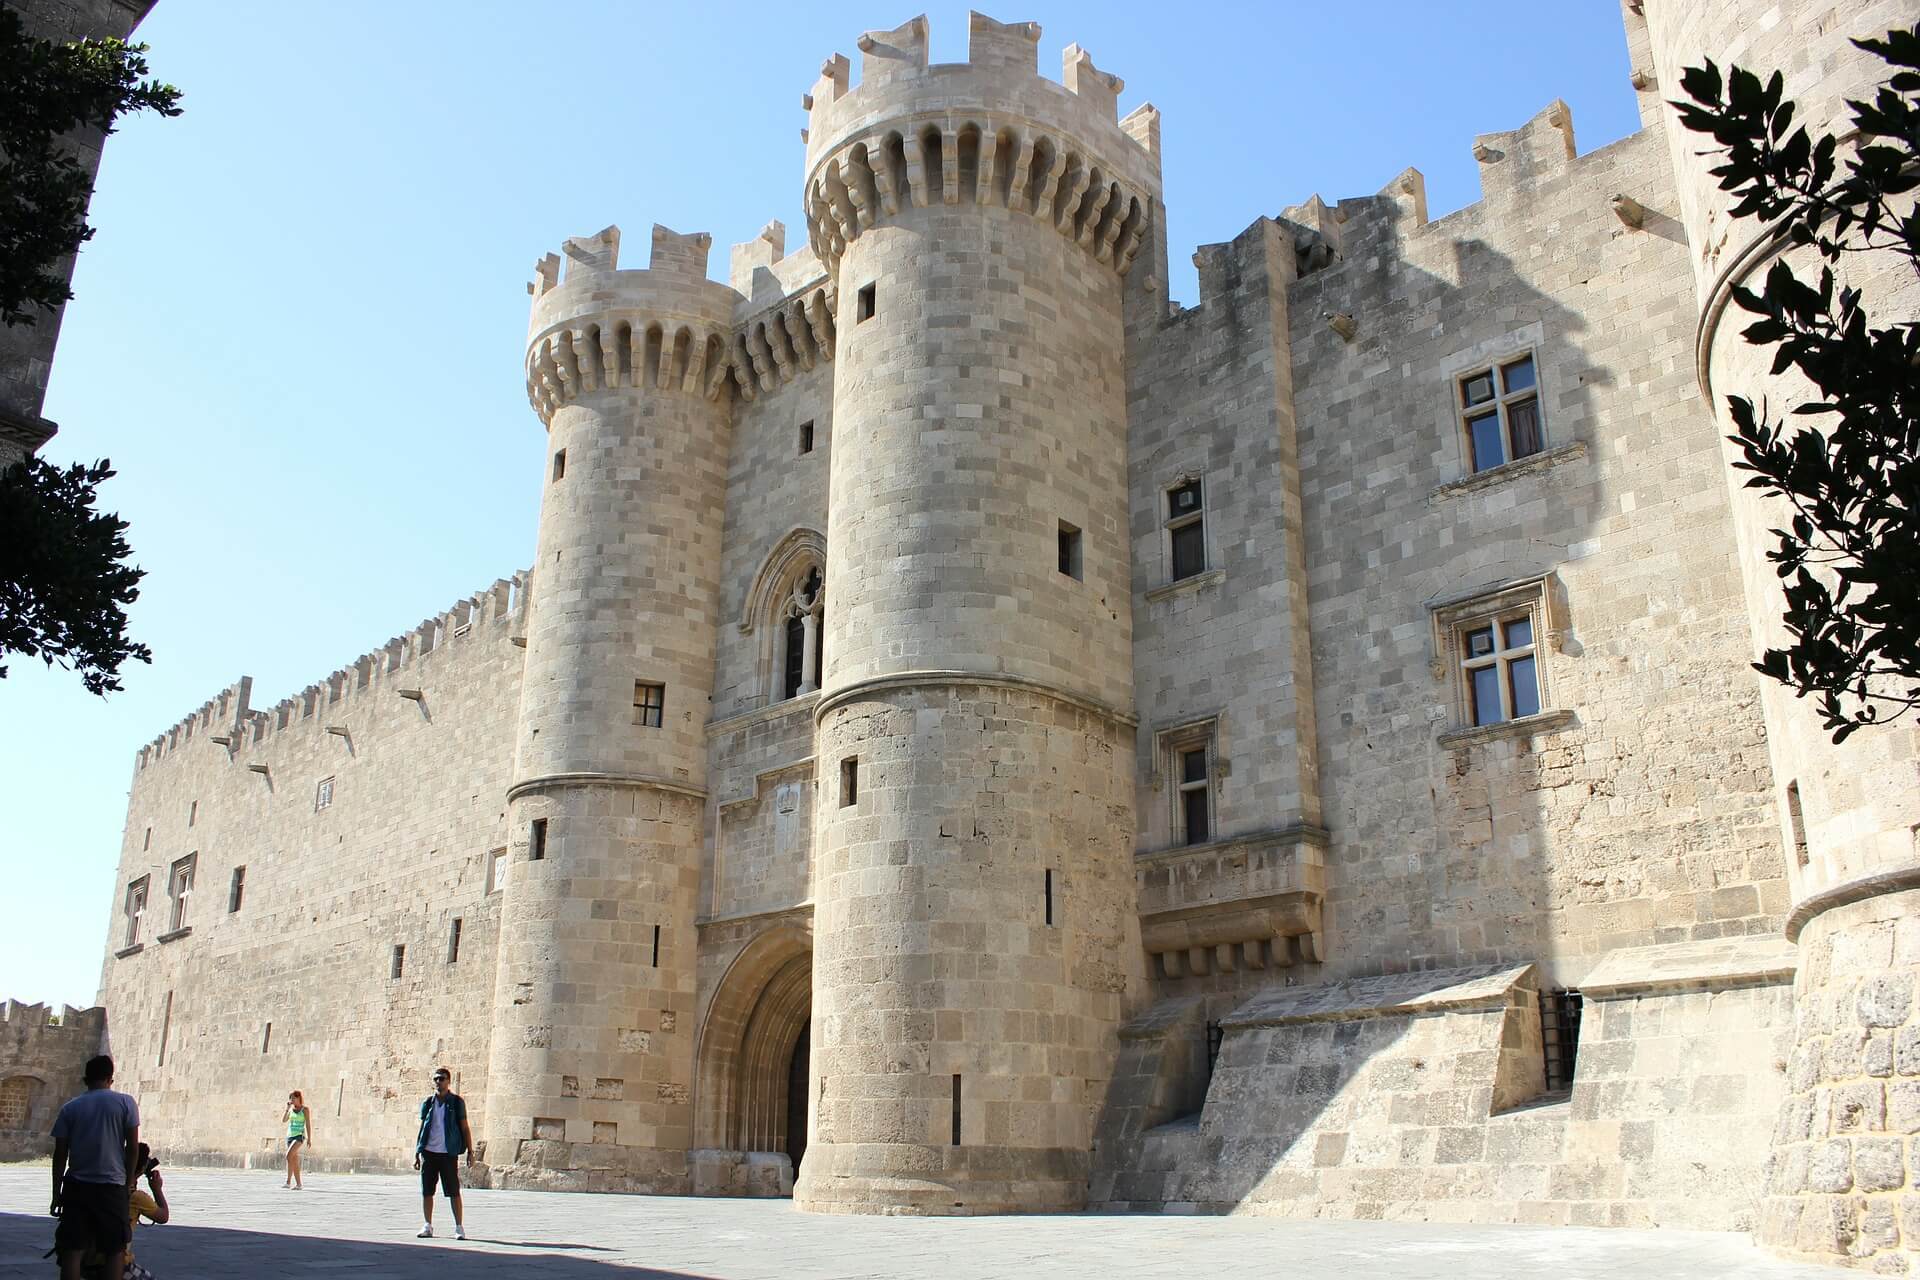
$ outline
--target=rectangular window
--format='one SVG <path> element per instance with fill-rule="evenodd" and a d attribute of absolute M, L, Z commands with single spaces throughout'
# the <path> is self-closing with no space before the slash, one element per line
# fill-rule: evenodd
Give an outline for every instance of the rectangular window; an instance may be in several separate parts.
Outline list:
<path fill-rule="evenodd" d="M 149 877 L 143 876 L 129 883 L 126 895 L 125 907 L 126 929 L 124 946 L 131 947 L 140 942 L 142 923 L 147 904 L 150 881 Z"/>
<path fill-rule="evenodd" d="M 1470 723 L 1479 727 L 1539 714 L 1541 707 L 1531 613 L 1522 612 L 1488 619 L 1462 628 L 1460 644 Z"/>
<path fill-rule="evenodd" d="M 1043 917 L 1045 925 L 1052 926 L 1054 921 L 1053 870 L 1049 868 L 1044 870 L 1043 895 Z"/>
<path fill-rule="evenodd" d="M 457 917 L 452 920 L 449 931 L 446 963 L 450 965 L 457 963 L 459 956 L 463 927 L 462 918 Z"/>
<path fill-rule="evenodd" d="M 1545 446 L 1534 359 L 1532 352 L 1498 365 L 1457 377 L 1458 409 L 1473 471 L 1478 472 L 1539 453 Z"/>
<path fill-rule="evenodd" d="M 189 816 L 187 825 L 190 829 L 194 826 L 197 818 L 197 799 L 190 802 Z"/>
<path fill-rule="evenodd" d="M 529 861 L 543 860 L 546 855 L 548 820 L 544 818 L 531 820 L 529 843 Z"/>
<path fill-rule="evenodd" d="M 566 465 L 566 450 L 562 449 L 555 452 L 552 459 L 552 470 L 551 477 L 552 481 L 557 482 L 564 478 Z"/>
<path fill-rule="evenodd" d="M 164 1067 L 170 1034 L 171 1014 L 174 993 L 170 990 L 166 994 L 163 1007 L 163 1016 L 159 1039 L 156 1066 Z"/>
<path fill-rule="evenodd" d="M 272 1030 L 272 1024 L 270 1020 L 264 1025 L 260 1051 L 263 1056 L 268 1054 L 270 1046 Z"/>
<path fill-rule="evenodd" d="M 1201 481 L 1192 478 L 1167 491 L 1167 513 L 1165 524 L 1168 534 L 1172 581 L 1178 581 L 1200 574 L 1206 570 L 1204 507 Z"/>
<path fill-rule="evenodd" d="M 192 894 L 197 855 L 190 855 L 173 864 L 169 878 L 169 896 L 171 904 L 169 931 L 176 931 L 186 926 L 190 899 Z"/>
<path fill-rule="evenodd" d="M 145 829 L 145 833 L 143 839 L 143 851 L 149 851 L 151 846 L 151 828 L 150 826 Z"/>
<path fill-rule="evenodd" d="M 962 1132 L 962 1076 L 956 1072 L 951 1079 L 951 1146 L 961 1146 Z"/>
<path fill-rule="evenodd" d="M 1082 580 L 1082 539 L 1081 530 L 1065 521 L 1060 521 L 1058 527 L 1058 572 L 1077 580 Z"/>
<path fill-rule="evenodd" d="M 876 284 L 869 283 L 857 292 L 856 323 L 860 323 L 872 318 L 876 310 Z"/>
<path fill-rule="evenodd" d="M 847 757 L 841 763 L 841 791 L 840 804 L 842 808 L 856 805 L 858 797 L 858 757 Z"/>
<path fill-rule="evenodd" d="M 634 723 L 639 726 L 658 728 L 662 726 L 664 713 L 664 684 L 641 681 L 634 681 Z"/>
<path fill-rule="evenodd" d="M 506 848 L 491 850 L 487 857 L 487 869 L 485 893 L 490 894 L 500 892 L 504 889 L 508 874 L 509 863 Z"/>
<path fill-rule="evenodd" d="M 1179 798 L 1183 843 L 1190 845 L 1205 843 L 1210 837 L 1209 775 L 1207 748 L 1181 749 L 1178 754 L 1180 771 Z"/>
<path fill-rule="evenodd" d="M 398 979 L 403 975 L 406 947 L 402 944 L 394 944 L 391 949 L 390 966 L 390 979 Z"/>
<path fill-rule="evenodd" d="M 661 925 L 655 924 L 652 929 L 652 948 L 651 961 L 652 967 L 659 968 L 661 937 Z"/>
<path fill-rule="evenodd" d="M 335 778 L 330 776 L 320 780 L 316 787 L 314 810 L 318 812 L 329 807 L 333 800 Z"/>
<path fill-rule="evenodd" d="M 800 424 L 798 430 L 798 453 L 803 456 L 812 453 L 814 446 L 814 423 L 810 420 Z"/>
<path fill-rule="evenodd" d="M 229 914 L 237 913 L 242 907 L 244 896 L 246 867 L 241 865 L 234 868 L 230 880 L 229 904 L 228 908 Z"/>

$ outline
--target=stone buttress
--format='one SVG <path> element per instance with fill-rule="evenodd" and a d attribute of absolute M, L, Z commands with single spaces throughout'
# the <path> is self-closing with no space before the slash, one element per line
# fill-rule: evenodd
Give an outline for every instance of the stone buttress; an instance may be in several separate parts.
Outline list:
<path fill-rule="evenodd" d="M 709 237 L 654 229 L 650 270 L 617 270 L 618 229 L 565 243 L 566 275 L 553 254 L 537 267 L 527 361 L 528 393 L 549 434 L 513 786 L 508 790 L 509 863 L 500 936 L 485 1130 L 488 1160 L 505 1184 L 665 1192 L 686 1191 L 693 1073 L 694 919 L 700 863 L 728 428 L 723 355 L 735 293 L 705 277 Z"/>
<path fill-rule="evenodd" d="M 925 19 L 862 37 L 862 85 L 849 91 L 847 59 L 830 59 L 812 96 L 805 201 L 813 247 L 827 266 L 838 297 L 828 558 L 834 588 L 816 740 L 813 1134 L 795 1194 L 802 1208 L 846 1212 L 949 1214 L 1076 1209 L 1086 1198 L 1091 1117 L 1111 1069 L 1124 997 L 1140 966 L 1131 869 L 1133 737 L 1122 290 L 1158 189 L 1157 163 L 1116 121 L 1118 81 L 1069 48 L 1063 86 L 1036 75 L 1037 24 L 1000 24 L 974 14 L 969 63 L 928 67 Z"/>

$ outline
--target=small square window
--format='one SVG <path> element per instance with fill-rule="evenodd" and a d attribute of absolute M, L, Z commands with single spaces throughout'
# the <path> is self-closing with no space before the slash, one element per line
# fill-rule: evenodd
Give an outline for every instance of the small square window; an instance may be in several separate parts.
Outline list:
<path fill-rule="evenodd" d="M 1546 447 L 1534 356 L 1530 353 L 1500 364 L 1457 377 L 1460 419 L 1472 470 L 1479 472 L 1540 453 Z"/>
<path fill-rule="evenodd" d="M 847 757 L 841 763 L 841 792 L 840 803 L 841 807 L 849 807 L 855 805 L 858 799 L 858 757 Z"/>
<path fill-rule="evenodd" d="M 548 830 L 548 821 L 545 817 L 531 820 L 529 835 L 529 861 L 545 860 Z"/>
<path fill-rule="evenodd" d="M 636 680 L 634 687 L 634 723 L 639 726 L 657 728 L 662 727 L 664 712 L 664 684 Z"/>
<path fill-rule="evenodd" d="M 856 306 L 856 323 L 861 323 L 873 317 L 876 309 L 876 284 L 870 283 L 858 290 Z"/>
<path fill-rule="evenodd" d="M 566 451 L 562 449 L 554 452 L 552 462 L 552 481 L 557 482 L 564 478 L 566 467 Z"/>
<path fill-rule="evenodd" d="M 316 788 L 314 807 L 316 812 L 330 807 L 333 800 L 335 778 L 330 776 L 320 780 Z"/>
<path fill-rule="evenodd" d="M 798 430 L 798 454 L 803 456 L 811 453 L 814 448 L 814 422 L 810 420 L 800 424 Z"/>
<path fill-rule="evenodd" d="M 1058 572 L 1076 580 L 1081 580 L 1083 576 L 1082 563 L 1082 530 L 1062 520 L 1058 527 Z"/>

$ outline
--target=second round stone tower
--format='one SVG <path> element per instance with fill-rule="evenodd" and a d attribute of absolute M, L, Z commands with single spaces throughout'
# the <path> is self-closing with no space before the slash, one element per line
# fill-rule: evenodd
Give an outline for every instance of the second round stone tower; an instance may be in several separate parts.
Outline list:
<path fill-rule="evenodd" d="M 503 1185 L 665 1192 L 688 1190 L 695 991 L 695 935 L 729 422 L 720 384 L 734 292 L 706 278 L 709 238 L 654 228 L 650 270 L 618 270 L 619 230 L 565 242 L 566 271 L 552 254 L 537 268 L 526 366 L 529 396 L 548 433 L 509 824 L 485 1124 L 487 1160 Z"/>
<path fill-rule="evenodd" d="M 1074 1209 L 1084 1204 L 1091 1134 L 1139 955 L 1133 884 L 1133 739 L 1123 289 L 1157 195 L 1157 165 L 1116 120 L 1117 81 L 1070 47 L 1062 84 L 1036 74 L 1037 24 L 1000 24 L 974 14 L 968 64 L 928 66 L 925 19 L 861 38 L 862 84 L 850 91 L 848 60 L 834 57 L 811 98 L 806 200 L 811 238 L 837 289 L 826 665 L 817 713 L 812 1137 L 795 1194 L 802 1207 L 824 1211 L 947 1214 Z"/>

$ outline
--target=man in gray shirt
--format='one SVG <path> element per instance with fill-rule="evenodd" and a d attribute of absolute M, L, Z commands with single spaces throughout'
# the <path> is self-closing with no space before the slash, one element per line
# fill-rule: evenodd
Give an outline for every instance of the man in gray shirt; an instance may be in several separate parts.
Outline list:
<path fill-rule="evenodd" d="M 50 1213 L 59 1218 L 54 1239 L 62 1280 L 81 1280 L 82 1257 L 89 1249 L 106 1257 L 105 1280 L 123 1280 L 125 1254 L 130 1238 L 129 1191 L 139 1172 L 137 1164 L 139 1113 L 133 1097 L 111 1090 L 115 1067 L 109 1055 L 99 1055 L 87 1061 L 84 1074 L 87 1092 L 65 1103 L 54 1122 L 53 1189 Z"/>

